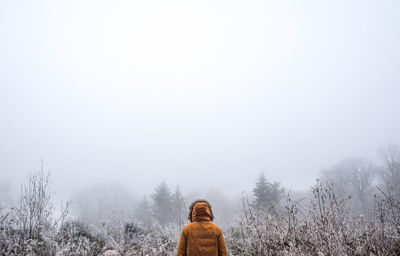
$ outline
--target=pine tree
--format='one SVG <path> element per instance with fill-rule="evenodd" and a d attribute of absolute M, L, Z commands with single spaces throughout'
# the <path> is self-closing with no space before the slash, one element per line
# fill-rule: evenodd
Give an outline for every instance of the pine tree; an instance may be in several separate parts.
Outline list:
<path fill-rule="evenodd" d="M 256 208 L 264 208 L 270 205 L 270 187 L 269 183 L 265 177 L 263 173 L 261 173 L 256 183 L 256 185 L 254 189 L 253 188 L 253 193 L 255 197 L 255 201 L 254 204 Z"/>
<path fill-rule="evenodd" d="M 185 215 L 186 217 L 185 210 L 185 201 L 179 186 L 177 186 L 173 194 L 172 195 L 173 215 L 175 222 L 176 223 L 181 227 L 184 223 Z"/>
<path fill-rule="evenodd" d="M 270 197 L 271 203 L 278 204 L 280 200 L 283 196 L 284 192 L 284 188 L 281 188 L 279 182 L 275 182 L 271 184 L 270 185 L 270 191 L 271 195 Z"/>
<path fill-rule="evenodd" d="M 156 188 L 154 193 L 150 196 L 153 200 L 152 211 L 153 216 L 156 218 L 160 225 L 164 226 L 169 223 L 172 222 L 173 214 L 172 209 L 173 211 L 172 204 L 172 196 L 167 184 L 166 184 L 164 180 L 163 182 L 159 184 Z"/>
<path fill-rule="evenodd" d="M 137 210 L 136 208 L 135 214 L 139 221 L 143 223 L 143 225 L 148 226 L 150 226 L 152 221 L 151 218 L 151 210 L 150 205 L 148 201 L 146 195 L 138 205 Z"/>
<path fill-rule="evenodd" d="M 265 177 L 263 173 L 262 172 L 257 181 L 254 190 L 253 188 L 253 193 L 255 197 L 255 199 L 254 203 L 255 207 L 259 209 L 262 208 L 267 208 L 271 206 L 273 204 L 278 204 L 283 195 L 284 191 L 284 189 L 280 187 L 280 183 L 278 182 L 270 183 Z"/>

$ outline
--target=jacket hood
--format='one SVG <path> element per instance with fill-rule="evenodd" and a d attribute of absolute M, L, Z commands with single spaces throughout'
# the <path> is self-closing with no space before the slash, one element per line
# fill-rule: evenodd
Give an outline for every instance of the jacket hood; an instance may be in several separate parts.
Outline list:
<path fill-rule="evenodd" d="M 203 221 L 210 221 L 212 215 L 209 206 L 207 202 L 198 202 L 194 205 L 192 213 L 192 221 L 196 222 Z"/>

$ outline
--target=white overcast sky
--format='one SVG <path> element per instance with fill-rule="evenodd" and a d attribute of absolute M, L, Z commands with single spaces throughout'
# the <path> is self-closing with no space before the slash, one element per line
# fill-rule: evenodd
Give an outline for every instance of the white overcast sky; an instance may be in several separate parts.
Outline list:
<path fill-rule="evenodd" d="M 331 166 L 346 157 L 355 156 L 374 158 L 379 147 L 388 143 L 400 143 L 400 1 L 351 1 L 267 1 L 189 1 L 149 0 L 135 1 L 26 1 L 0 0 L 0 181 L 10 182 L 15 188 L 24 181 L 27 173 L 40 167 L 40 159 L 44 159 L 55 189 L 63 196 L 97 182 L 120 182 L 136 193 L 149 193 L 164 179 L 170 186 L 181 185 L 185 191 L 206 189 L 217 187 L 228 192 L 250 190 L 261 171 L 270 179 L 280 181 L 287 187 L 305 189 L 312 185 L 320 170 Z"/>

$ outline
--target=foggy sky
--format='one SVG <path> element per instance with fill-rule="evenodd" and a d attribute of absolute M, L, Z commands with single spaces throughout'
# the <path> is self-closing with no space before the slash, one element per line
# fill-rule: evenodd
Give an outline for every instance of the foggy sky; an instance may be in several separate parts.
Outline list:
<path fill-rule="evenodd" d="M 96 183 L 115 182 L 124 184 L 135 193 L 151 193 L 156 185 L 164 180 L 171 186 L 180 185 L 184 191 L 218 188 L 227 193 L 239 193 L 252 187 L 259 174 L 263 171 L 268 179 L 281 181 L 286 187 L 305 189 L 312 185 L 320 170 L 331 166 L 346 157 L 355 156 L 374 158 L 379 147 L 388 143 L 400 143 L 400 71 L 399 1 L 13 1 L 1 0 L 0 9 L 0 181 L 8 181 L 15 187 L 24 182 L 27 172 L 40 169 L 40 159 L 44 159 L 46 170 L 50 170 L 53 188 L 61 195 L 67 197 L 74 191 Z"/>

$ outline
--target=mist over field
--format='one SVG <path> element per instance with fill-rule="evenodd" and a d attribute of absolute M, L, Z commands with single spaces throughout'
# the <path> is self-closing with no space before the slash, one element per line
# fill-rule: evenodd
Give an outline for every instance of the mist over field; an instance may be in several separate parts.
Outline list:
<path fill-rule="evenodd" d="M 55 245 L 45 253 L 32 249 L 38 255 L 95 255 L 122 248 L 122 238 L 127 249 L 120 255 L 135 255 L 140 252 L 150 255 L 173 255 L 181 228 L 187 223 L 188 206 L 196 199 L 205 198 L 213 205 L 216 223 L 226 232 L 228 250 L 233 255 L 268 255 L 272 252 L 283 252 L 283 247 L 271 248 L 268 243 L 277 244 L 281 242 L 261 239 L 269 245 L 252 252 L 252 234 L 245 234 L 251 240 L 240 240 L 243 234 L 236 230 L 239 218 L 254 232 L 258 229 L 245 219 L 252 208 L 262 220 L 263 214 L 281 216 L 263 224 L 285 228 L 274 235 L 289 234 L 281 241 L 288 255 L 322 255 L 335 253 L 383 255 L 399 252 L 400 248 L 387 246 L 387 252 L 370 249 L 398 242 L 400 222 L 397 215 L 400 186 L 400 29 L 400 3 L 396 1 L 126 1 L 2 1 L 0 5 L 0 216 L 5 216 L 0 224 L 8 228 L 0 238 L 0 254 L 25 254 L 28 248 L 39 248 L 38 243 L 5 250 L 15 237 L 37 241 L 53 241 Z M 366 216 L 371 226 L 385 228 L 387 237 L 372 238 L 363 244 L 346 247 L 348 241 L 327 239 L 334 247 L 297 245 L 294 251 L 291 241 L 298 241 L 296 229 L 282 220 L 300 217 L 285 211 L 289 194 L 299 209 L 312 208 L 319 199 L 333 195 L 346 203 L 337 204 L 342 211 L 332 223 L 347 216 Z M 42 209 L 36 222 L 32 222 L 29 234 L 25 233 L 29 217 L 28 205 Z M 67 242 L 75 224 L 87 233 L 86 240 Z M 308 229 L 312 238 L 322 226 L 324 235 L 329 229 L 329 218 Z M 388 222 L 376 224 L 378 204 Z M 373 229 L 363 230 L 358 218 L 350 223 L 362 234 Z M 110 232 L 116 227 L 125 227 L 120 234 Z M 27 202 L 37 192 L 36 204 Z M 139 233 L 152 239 L 137 238 Z M 45 188 L 41 195 L 36 188 Z M 157 239 L 166 243 L 153 244 Z M 83 252 L 77 248 L 91 248 Z M 160 217 L 159 212 L 170 212 Z"/>

